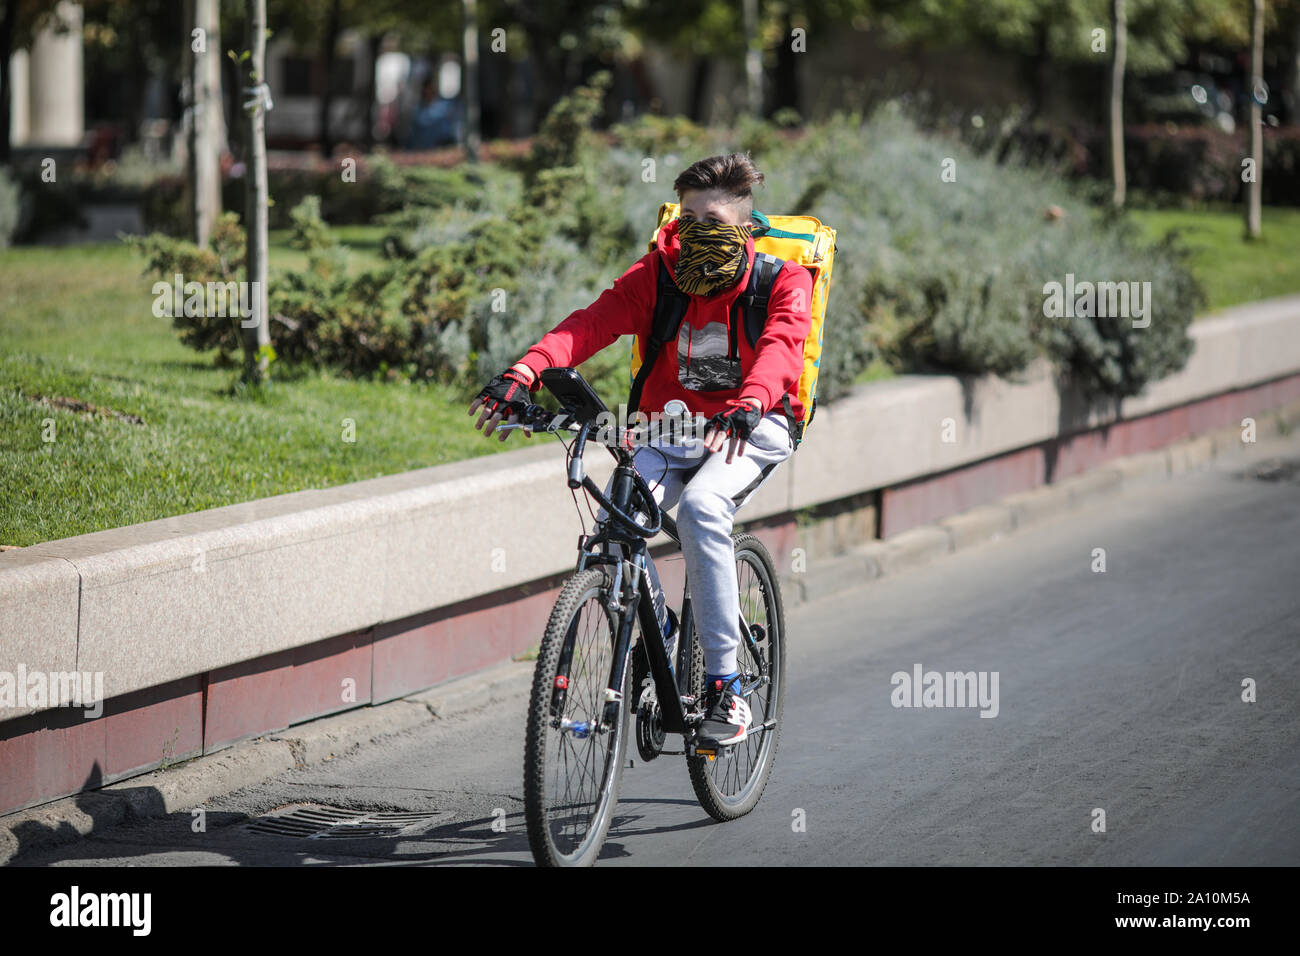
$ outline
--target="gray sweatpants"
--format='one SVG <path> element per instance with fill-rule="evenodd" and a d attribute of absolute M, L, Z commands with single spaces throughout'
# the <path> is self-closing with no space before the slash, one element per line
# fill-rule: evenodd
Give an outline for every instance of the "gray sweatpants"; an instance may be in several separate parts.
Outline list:
<path fill-rule="evenodd" d="M 731 536 L 735 511 L 749 499 L 793 450 L 787 422 L 780 409 L 768 413 L 752 433 L 743 453 L 726 464 L 727 443 L 720 452 L 711 453 L 699 447 L 659 443 L 640 448 L 633 461 L 663 509 L 677 508 L 676 517 L 692 596 L 695 627 L 703 651 L 706 674 L 726 675 L 736 671 L 737 650 L 741 641 L 737 571 Z"/>

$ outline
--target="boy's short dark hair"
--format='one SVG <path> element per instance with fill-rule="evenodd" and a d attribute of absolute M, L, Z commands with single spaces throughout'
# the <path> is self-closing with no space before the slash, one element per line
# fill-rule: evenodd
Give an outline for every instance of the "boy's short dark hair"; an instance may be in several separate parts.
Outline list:
<path fill-rule="evenodd" d="M 753 210 L 752 189 L 763 185 L 765 180 L 764 174 L 758 170 L 749 156 L 743 153 L 733 153 L 728 155 L 718 155 L 699 160 L 683 171 L 674 182 L 673 187 L 679 198 L 685 191 L 717 189 L 746 202 L 746 215 Z"/>

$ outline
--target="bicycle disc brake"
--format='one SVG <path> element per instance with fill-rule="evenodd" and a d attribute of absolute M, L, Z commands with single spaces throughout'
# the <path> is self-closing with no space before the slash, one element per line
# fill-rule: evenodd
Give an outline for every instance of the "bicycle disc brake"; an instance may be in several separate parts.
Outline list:
<path fill-rule="evenodd" d="M 663 751 L 666 735 L 663 725 L 661 710 L 652 676 L 647 676 L 638 701 L 636 727 L 636 737 L 638 752 L 642 760 L 647 762 L 656 758 Z"/>

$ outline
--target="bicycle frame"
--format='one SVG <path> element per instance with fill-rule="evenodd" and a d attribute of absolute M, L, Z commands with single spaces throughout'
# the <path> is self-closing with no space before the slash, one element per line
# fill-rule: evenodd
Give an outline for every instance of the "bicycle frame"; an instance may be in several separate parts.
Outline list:
<path fill-rule="evenodd" d="M 620 624 L 616 639 L 602 722 L 609 726 L 617 719 L 617 704 L 630 661 L 631 633 L 634 620 L 639 620 L 660 706 L 665 731 L 686 734 L 686 717 L 681 698 L 685 688 L 678 686 L 678 681 L 685 681 L 687 669 L 679 664 L 677 679 L 673 675 L 663 641 L 648 638 L 661 632 L 654 614 L 646 563 L 649 558 L 647 541 L 640 537 L 619 533 L 607 522 L 599 533 L 581 535 L 578 542 L 579 554 L 576 570 L 580 572 L 593 565 L 602 564 L 613 566 L 612 594 L 617 598 L 609 610 L 618 616 Z M 633 491 L 631 462 L 621 461 L 615 470 L 610 501 L 623 512 L 630 511 Z M 663 515 L 663 531 L 680 546 L 676 525 L 669 516 Z M 683 602 L 680 618 L 683 628 L 690 611 L 689 589 Z M 625 550 L 626 558 L 608 550 L 610 544 L 620 545 Z M 685 651 L 685 642 L 681 642 L 679 656 Z M 561 667 L 567 667 L 568 661 L 561 661 Z"/>
<path fill-rule="evenodd" d="M 701 739 L 712 697 L 701 685 L 702 647 L 697 647 L 689 576 L 683 591 L 675 662 L 670 660 L 660 623 L 664 614 L 649 546 L 662 532 L 680 549 L 684 530 L 689 558 L 690 528 L 680 529 L 660 505 L 663 489 L 651 486 L 635 467 L 642 438 L 639 429 L 596 427 L 608 413 L 600 399 L 573 369 L 547 368 L 540 373 L 541 382 L 562 402 L 559 414 L 532 403 L 508 408 L 512 421 L 498 427 L 576 434 L 566 457 L 568 488 L 600 504 L 602 514 L 594 528 L 580 528 L 576 569 L 557 599 L 541 642 L 529 706 L 524 765 L 525 812 L 530 846 L 539 864 L 584 866 L 595 861 L 610 829 L 633 733 L 638 754 L 647 762 L 663 754 L 686 755 L 689 779 L 702 807 L 714 820 L 728 821 L 749 813 L 757 804 L 770 777 L 784 698 L 785 649 L 781 591 L 771 554 L 754 534 L 732 534 L 739 582 L 736 624 L 741 630 L 737 668 L 746 698 L 770 684 L 755 700 L 744 744 L 720 732 Z M 582 457 L 591 438 L 616 460 L 611 481 L 599 485 L 586 474 Z M 645 658 L 634 657 L 633 628 L 639 623 Z M 665 733 L 682 734 L 682 749 L 665 749 Z M 699 467 L 685 467 L 672 483 L 690 481 Z M 605 662 L 605 686 L 601 688 L 601 662 Z M 741 579 L 740 567 L 754 572 Z"/>
<path fill-rule="evenodd" d="M 601 531 L 591 535 L 579 535 L 578 546 L 580 553 L 576 568 L 578 573 L 595 564 L 605 564 L 614 567 L 611 591 L 618 599 L 608 608 L 620 621 L 601 722 L 608 727 L 617 719 L 616 705 L 621 699 L 620 691 L 630 662 L 631 632 L 634 619 L 639 621 L 659 704 L 663 731 L 684 734 L 688 754 L 695 752 L 682 696 L 688 692 L 690 649 L 684 639 L 679 644 L 675 674 L 669 663 L 663 641 L 649 638 L 661 633 L 654 612 L 646 563 L 649 559 L 647 539 L 613 531 L 608 521 Z M 615 471 L 610 501 L 621 511 L 628 512 L 632 496 L 631 463 L 621 460 Z M 757 680 L 742 687 L 742 693 L 748 693 L 763 682 L 768 676 L 751 627 L 745 620 L 742 608 L 740 622 L 741 633 L 761 671 Z M 691 600 L 688 579 L 678 620 L 683 635 L 690 621 Z M 680 535 L 672 518 L 664 513 L 662 529 L 680 549 Z M 607 549 L 611 543 L 627 549 L 627 557 L 621 558 Z M 567 670 L 569 661 L 562 658 L 561 667 Z"/>

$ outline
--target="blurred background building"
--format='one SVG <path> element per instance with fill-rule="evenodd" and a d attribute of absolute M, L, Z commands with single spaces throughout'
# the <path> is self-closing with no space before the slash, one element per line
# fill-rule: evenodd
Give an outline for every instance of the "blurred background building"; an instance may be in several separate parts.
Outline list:
<path fill-rule="evenodd" d="M 757 3 L 763 113 L 791 110 L 806 121 L 894 96 L 935 111 L 998 116 L 1019 109 L 1023 118 L 1068 129 L 1105 123 L 1107 54 L 1091 54 L 1086 38 L 1068 56 L 1059 50 L 1062 24 L 1047 18 L 1027 42 L 999 37 L 996 30 L 956 25 L 945 34 L 899 18 L 896 3 Z M 554 101 L 599 68 L 614 71 L 604 117 L 610 122 L 647 112 L 688 117 L 701 124 L 728 122 L 748 107 L 741 3 L 571 3 L 568 20 L 520 4 L 478 4 L 478 111 L 484 140 L 532 134 Z M 330 149 L 339 142 L 427 150 L 464 138 L 466 113 L 461 9 L 456 5 L 426 12 L 427 5 L 397 2 L 367 6 L 341 0 L 271 0 L 272 22 L 283 23 L 268 43 L 267 74 L 275 105 L 266 122 L 272 149 Z M 80 148 L 92 162 L 114 156 L 129 142 L 167 153 L 185 121 L 185 3 L 156 0 L 41 3 L 7 0 L 7 87 L 9 144 L 15 149 Z M 1133 62 L 1125 94 L 1127 121 L 1235 130 L 1250 105 L 1240 36 L 1209 34 L 1161 40 L 1169 68 L 1147 73 Z M 1270 96 L 1264 121 L 1274 126 L 1293 123 L 1300 80 L 1300 15 L 1291 3 L 1278 3 L 1264 63 Z M 220 51 L 242 48 L 243 3 L 221 3 Z M 237 70 L 223 57 L 222 84 L 226 124 L 234 130 Z M 1026 16 L 1051 18 L 1051 5 L 1025 0 Z M 1107 3 L 1099 3 L 1096 24 L 1105 30 Z M 676 33 L 661 26 L 666 16 L 681 21 Z"/>

